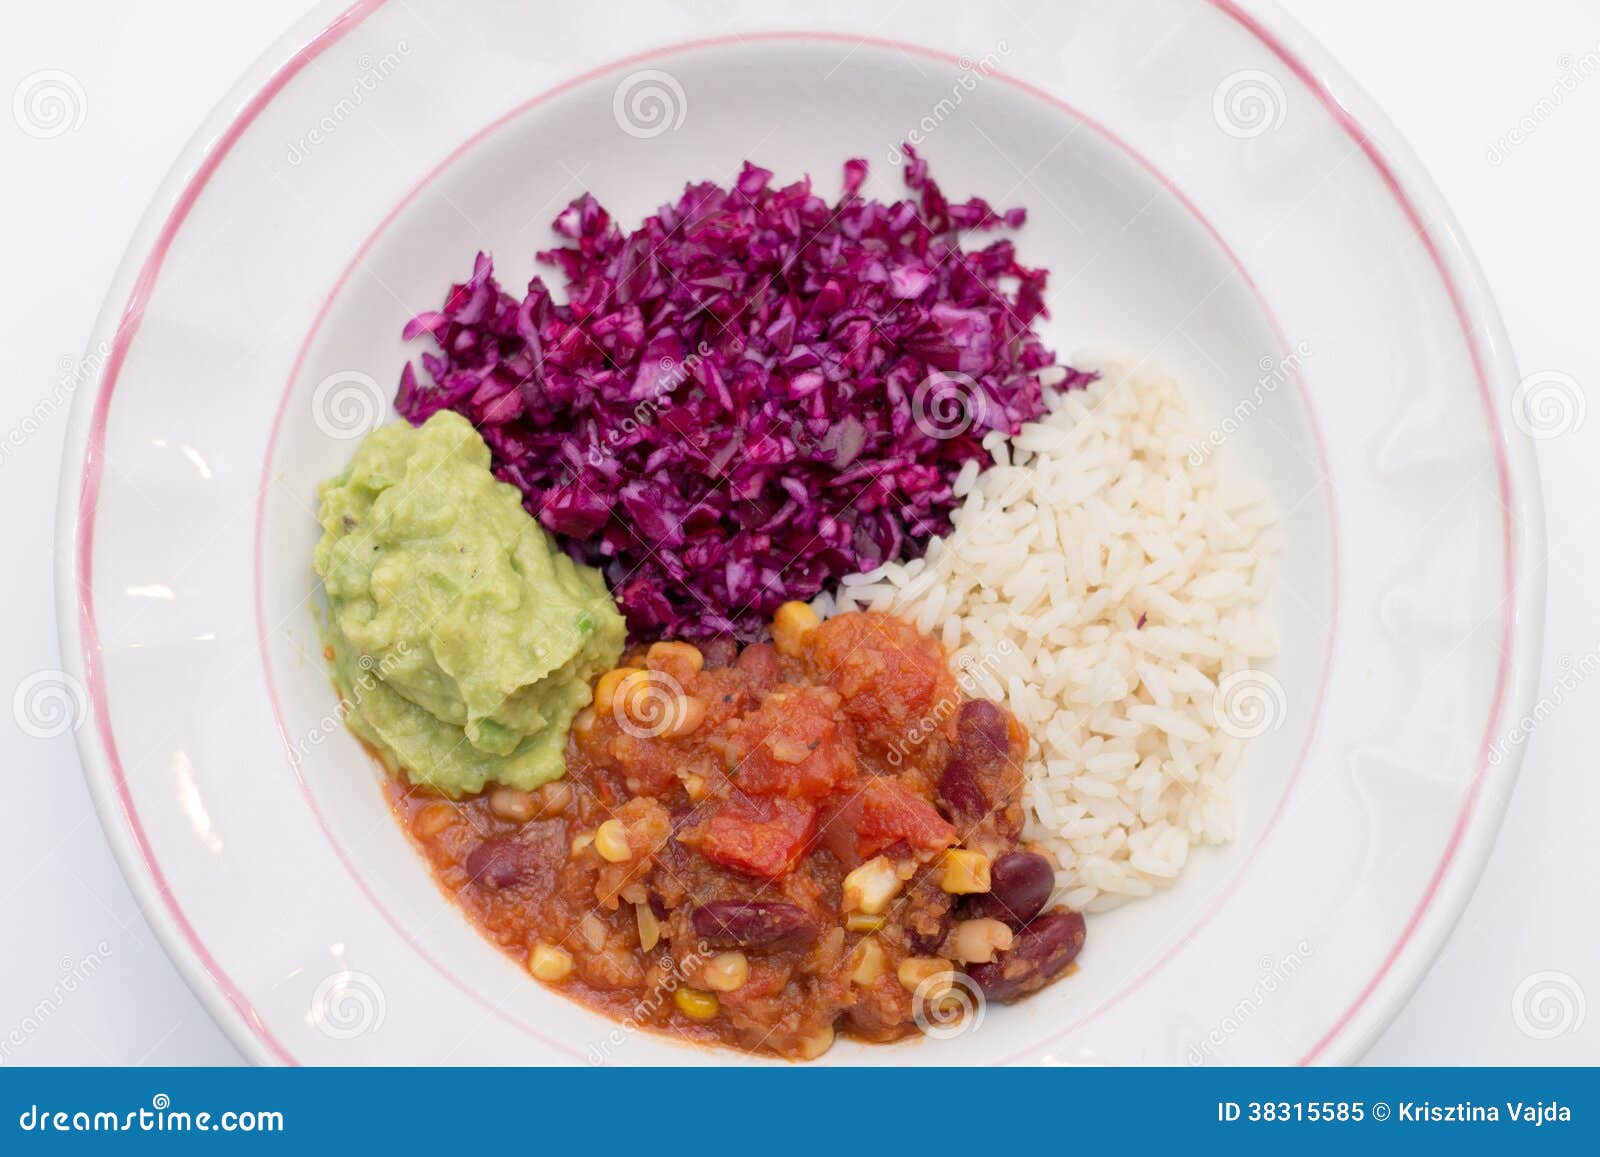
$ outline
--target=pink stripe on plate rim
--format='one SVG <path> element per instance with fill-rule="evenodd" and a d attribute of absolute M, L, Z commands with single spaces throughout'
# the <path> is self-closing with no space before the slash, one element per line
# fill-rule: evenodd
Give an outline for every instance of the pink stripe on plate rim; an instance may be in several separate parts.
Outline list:
<path fill-rule="evenodd" d="M 78 585 L 82 656 L 91 706 L 122 811 L 140 857 L 177 928 L 214 984 L 268 1050 L 285 1062 L 296 1063 L 210 953 L 183 912 L 159 866 L 132 801 L 110 723 L 92 599 L 93 538 L 107 419 L 116 382 L 172 242 L 213 174 L 260 113 L 304 67 L 384 4 L 386 0 L 359 0 L 308 42 L 248 101 L 211 148 L 178 197 L 138 275 L 114 337 L 91 416 L 79 502 Z M 1401 207 L 1441 277 L 1467 341 L 1493 439 L 1503 511 L 1506 593 L 1502 626 L 1501 660 L 1479 765 L 1442 860 L 1399 939 L 1352 1005 L 1301 1060 L 1314 1062 L 1348 1026 L 1385 977 L 1422 922 L 1462 842 L 1481 795 L 1488 768 L 1488 749 L 1508 691 L 1512 646 L 1512 607 L 1516 594 L 1514 528 L 1509 515 L 1513 499 L 1510 471 L 1482 357 L 1459 287 L 1414 204 L 1382 154 L 1316 75 L 1272 33 L 1230 0 L 1208 0 L 1262 42 L 1307 86 L 1363 151 Z M 947 59 L 946 55 L 920 47 L 835 34 L 778 33 L 692 42 L 609 63 L 528 102 L 486 127 L 457 149 L 392 211 L 363 245 L 350 267 L 392 219 L 437 173 L 478 140 L 539 101 L 588 78 L 651 56 L 740 39 L 773 38 L 845 40 L 878 44 Z M 1128 152 L 1180 199 L 1237 264 L 1231 249 L 1179 189 L 1102 126 L 1075 114 Z M 1226 899 L 1232 883 L 1200 923 L 1159 962 L 1090 1017 L 1126 996 L 1170 959 Z M 1073 111 L 1057 98 L 1009 76 L 1010 83 Z M 312 336 L 338 290 L 338 285 L 319 312 Z M 283 402 L 271 436 L 275 443 Z M 1325 685 L 1331 647 L 1322 672 Z M 1288 798 L 1287 788 L 1273 822 Z M 1239 273 L 1254 288 L 1242 266 Z"/>
<path fill-rule="evenodd" d="M 78 617 L 89 702 L 125 822 L 154 888 L 202 968 L 235 1011 L 272 1054 L 290 1064 L 297 1063 L 269 1029 L 241 989 L 220 966 L 190 923 L 161 870 L 132 800 L 111 725 L 103 674 L 98 659 L 100 648 L 93 603 L 92 569 L 94 533 L 109 407 L 117 380 L 174 239 L 215 172 L 256 118 L 304 68 L 384 4 L 386 0 L 357 0 L 274 72 L 259 91 L 248 100 L 211 147 L 179 195 L 139 271 L 115 333 L 92 410 L 78 508 Z"/>
<path fill-rule="evenodd" d="M 265 617 L 261 596 L 265 503 L 276 446 L 293 385 L 330 309 L 366 254 L 399 215 L 443 173 L 472 148 L 534 107 L 595 77 L 686 51 L 760 41 L 824 41 L 881 47 L 954 64 L 958 58 L 931 49 L 882 38 L 862 38 L 837 34 L 781 31 L 694 40 L 630 56 L 572 78 L 514 107 L 473 134 L 427 173 L 383 218 L 357 249 L 319 309 L 285 383 L 267 445 L 258 492 L 254 579 L 258 646 L 276 726 L 288 752 L 293 750 L 268 658 Z M 1145 971 L 1090 1012 L 1007 1059 L 1017 1059 L 1097 1019 L 1143 986 L 1180 952 L 1214 918 L 1247 875 L 1287 807 L 1315 738 L 1329 677 L 1339 613 L 1339 546 L 1332 474 L 1314 403 L 1296 371 L 1293 376 L 1308 416 L 1327 486 L 1333 566 L 1332 612 L 1310 727 L 1294 767 L 1258 842 L 1200 919 Z M 1285 365 L 1292 362 L 1283 328 L 1240 259 L 1190 197 L 1150 161 L 1109 128 L 1047 91 L 996 70 L 989 75 L 1055 107 L 1087 126 L 1151 175 L 1202 227 L 1228 259 L 1267 317 Z M 404 940 L 454 987 L 502 1020 L 561 1051 L 571 1051 L 506 1011 L 431 956 L 397 916 L 384 905 L 351 856 L 336 839 L 304 777 L 296 767 L 296 778 L 305 800 L 336 855 L 366 898 Z"/>

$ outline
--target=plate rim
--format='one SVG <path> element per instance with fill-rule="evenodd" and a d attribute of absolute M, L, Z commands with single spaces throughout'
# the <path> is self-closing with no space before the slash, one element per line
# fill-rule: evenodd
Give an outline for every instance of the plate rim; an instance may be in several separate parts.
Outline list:
<path fill-rule="evenodd" d="M 57 620 L 64 670 L 85 686 L 91 724 L 74 735 L 87 786 L 120 869 L 162 947 L 205 1009 L 250 1061 L 296 1063 L 210 954 L 176 902 L 137 820 L 120 797 L 105 694 L 96 694 L 95 628 L 85 578 L 92 555 L 93 455 L 92 431 L 103 424 L 117 375 L 166 251 L 210 178 L 256 117 L 305 67 L 388 0 L 324 0 L 278 39 L 243 73 L 186 144 L 148 205 L 116 270 L 87 348 L 110 350 L 96 368 L 92 386 L 73 399 L 58 491 L 56 554 Z M 1436 266 L 1462 327 L 1499 440 L 1492 442 L 1510 501 L 1505 530 L 1508 611 L 1503 653 L 1503 682 L 1488 721 L 1488 735 L 1524 712 L 1536 692 L 1543 637 L 1546 579 L 1531 573 L 1530 559 L 1543 556 L 1546 541 L 1541 488 L 1531 441 L 1493 416 L 1494 404 L 1517 380 L 1515 360 L 1493 294 L 1455 219 L 1430 177 L 1395 126 L 1311 34 L 1269 0 L 1245 8 L 1235 0 L 1203 0 L 1264 44 L 1312 93 L 1361 148 L 1399 203 Z M 1398 939 L 1349 1009 L 1300 1061 L 1347 1064 L 1359 1058 L 1410 997 L 1453 929 L 1484 870 L 1524 756 L 1520 745 L 1496 766 L 1484 759 L 1467 788 L 1445 855 Z"/>

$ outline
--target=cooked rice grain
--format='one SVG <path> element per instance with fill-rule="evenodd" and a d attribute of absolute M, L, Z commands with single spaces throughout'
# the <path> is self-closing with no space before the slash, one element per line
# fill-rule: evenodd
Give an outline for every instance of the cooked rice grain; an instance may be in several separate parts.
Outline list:
<path fill-rule="evenodd" d="M 963 470 L 956 484 L 964 499 L 949 536 L 933 543 L 923 559 L 852 577 L 819 610 L 895 609 L 929 632 L 937 630 L 983 694 L 1005 701 L 1029 732 L 1026 837 L 1048 845 L 1059 860 L 1058 897 L 1076 907 L 1101 911 L 1169 884 L 1182 871 L 1193 843 L 1224 843 L 1235 831 L 1234 775 L 1243 742 L 1218 729 L 1212 708 L 1218 680 L 1274 655 L 1277 639 L 1260 606 L 1276 571 L 1278 536 L 1266 498 L 1246 479 L 1218 472 L 1215 453 L 1191 456 L 1205 438 L 1176 382 L 1159 374 L 1106 365 L 1093 387 L 1052 398 L 1051 414 L 1023 428 L 1009 450 L 998 437 L 986 443 L 996 462 L 987 471 Z"/>

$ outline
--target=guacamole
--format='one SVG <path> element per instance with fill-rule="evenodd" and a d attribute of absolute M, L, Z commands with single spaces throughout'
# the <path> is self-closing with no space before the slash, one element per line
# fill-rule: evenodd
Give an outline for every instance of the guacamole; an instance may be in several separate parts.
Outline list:
<path fill-rule="evenodd" d="M 326 590 L 329 608 L 327 640 L 347 726 L 380 753 L 392 771 L 451 795 L 478 791 L 490 782 L 528 790 L 565 773 L 564 746 L 572 718 L 591 700 L 590 680 L 616 664 L 624 641 L 625 625 L 597 570 L 574 563 L 524 510 L 518 490 L 492 477 L 489 449 L 471 424 L 457 413 L 441 410 L 416 429 L 404 424 L 382 427 L 365 438 L 345 472 L 321 487 L 319 519 L 324 531 L 312 563 Z"/>

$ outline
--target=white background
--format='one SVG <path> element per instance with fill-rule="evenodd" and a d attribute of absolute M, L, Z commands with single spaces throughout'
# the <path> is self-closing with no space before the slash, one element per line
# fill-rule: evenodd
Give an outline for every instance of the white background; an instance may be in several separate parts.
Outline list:
<path fill-rule="evenodd" d="M 1592 394 L 1600 388 L 1600 211 L 1600 67 L 1600 0 L 1411 0 L 1285 0 L 1397 123 L 1445 193 L 1489 277 L 1524 371 L 1561 370 Z M 168 0 L 132 5 L 110 0 L 12 5 L 0 43 L 0 95 L 8 99 L 23 78 L 46 68 L 68 71 L 84 88 L 86 116 L 79 128 L 50 140 L 31 139 L 0 109 L 0 435 L 19 426 L 84 349 L 104 292 L 140 214 L 182 145 L 243 69 L 300 15 L 294 0 Z M 1539 972 L 1563 972 L 1572 997 L 1600 999 L 1600 782 L 1592 722 L 1600 717 L 1600 679 L 1567 692 L 1555 684 L 1568 666 L 1599 650 L 1600 396 L 1581 428 L 1537 445 L 1549 528 L 1549 607 L 1542 690 L 1553 709 L 1535 731 L 1501 836 L 1472 903 L 1421 988 L 1367 1058 L 1370 1063 L 1600 1063 L 1600 1007 L 1556 1036 L 1529 1035 L 1512 1016 L 1518 988 Z M 167 961 L 126 889 L 91 808 L 70 735 L 44 740 L 27 737 L 0 707 L 0 767 L 6 789 L 0 809 L 0 1064 L 234 1064 L 240 1059 Z M 53 595 L 55 497 L 66 414 L 56 411 L 0 464 L 0 699 L 33 673 L 59 666 Z M 1567 73 L 1585 77 L 1554 109 L 1537 107 Z M 92 956 L 93 974 L 64 992 L 61 977 Z M 1532 130 L 1507 151 L 1505 139 L 1519 124 Z"/>

